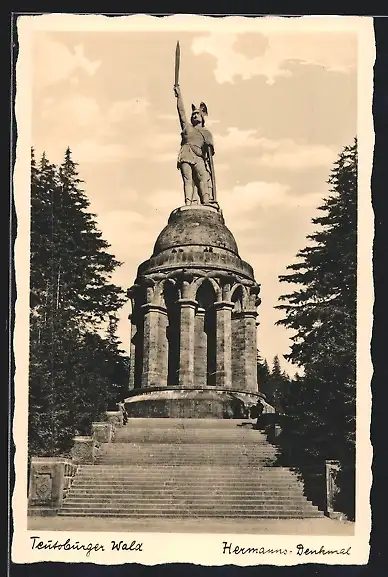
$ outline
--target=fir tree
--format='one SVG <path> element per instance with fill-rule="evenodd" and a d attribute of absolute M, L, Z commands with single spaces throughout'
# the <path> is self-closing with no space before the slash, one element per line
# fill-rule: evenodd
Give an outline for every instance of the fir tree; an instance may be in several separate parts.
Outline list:
<path fill-rule="evenodd" d="M 68 149 L 63 163 L 58 167 L 51 165 L 44 154 L 37 167 L 33 151 L 31 161 L 31 263 L 30 286 L 31 293 L 29 449 L 30 454 L 49 455 L 66 452 L 76 431 L 88 433 L 92 422 L 105 410 L 110 399 L 115 398 L 123 390 L 126 362 L 114 336 L 115 324 L 111 325 L 106 339 L 98 331 L 114 317 L 124 301 L 124 291 L 111 282 L 111 274 L 120 263 L 107 250 L 109 246 L 97 229 L 93 214 L 88 212 L 89 202 L 80 186 L 76 166 Z M 122 368 L 118 383 L 111 377 L 117 370 L 117 363 Z"/>
<path fill-rule="evenodd" d="M 121 265 L 107 250 L 110 246 L 102 237 L 96 226 L 95 219 L 96 215 L 88 211 L 90 204 L 84 192 L 80 187 L 81 181 L 78 176 L 77 166 L 71 157 L 71 150 L 67 149 L 64 161 L 59 168 L 58 175 L 58 193 L 55 200 L 56 215 L 55 224 L 56 267 L 55 276 L 58 286 L 58 297 L 63 306 L 69 302 L 72 312 L 81 320 L 95 326 L 108 322 L 110 313 L 118 310 L 123 304 L 123 290 L 110 282 L 111 275 L 116 268 Z"/>
<path fill-rule="evenodd" d="M 262 358 L 259 351 L 257 351 L 257 375 L 258 389 L 260 393 L 264 394 L 267 399 L 269 390 L 268 389 L 270 376 L 270 372 L 267 360 Z"/>
<path fill-rule="evenodd" d="M 345 147 L 334 166 L 328 181 L 330 194 L 317 209 L 323 213 L 311 221 L 320 228 L 307 237 L 311 244 L 297 253 L 298 262 L 287 267 L 288 274 L 281 276 L 279 280 L 300 287 L 280 298 L 281 304 L 277 307 L 285 313 L 285 317 L 277 323 L 293 330 L 291 352 L 286 358 L 304 369 L 304 377 L 298 378 L 292 383 L 287 402 L 287 411 L 290 416 L 284 438 L 292 447 L 294 458 L 302 462 L 314 460 L 321 463 L 323 459 L 339 459 L 343 465 L 343 470 L 354 471 L 355 431 L 356 304 L 357 230 L 357 140 L 353 145 Z M 348 483 L 342 493 L 349 489 Z"/>
<path fill-rule="evenodd" d="M 278 355 L 275 355 L 270 376 L 271 403 L 279 414 L 285 412 L 284 401 L 285 397 L 287 396 L 289 384 L 289 380 L 288 376 L 285 371 L 281 369 L 280 363 Z"/>

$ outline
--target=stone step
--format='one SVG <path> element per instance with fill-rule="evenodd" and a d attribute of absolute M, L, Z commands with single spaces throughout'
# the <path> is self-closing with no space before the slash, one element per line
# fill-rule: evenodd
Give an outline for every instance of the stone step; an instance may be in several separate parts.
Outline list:
<path fill-rule="evenodd" d="M 108 483 L 86 482 L 81 482 L 71 485 L 71 493 L 89 491 L 107 494 L 146 494 L 150 495 L 155 494 L 171 494 L 175 495 L 196 493 L 201 494 L 222 495 L 226 494 L 257 495 L 274 495 L 297 494 L 304 495 L 304 489 L 302 484 L 298 483 L 285 482 L 279 483 L 257 483 L 243 484 L 236 482 L 212 485 L 201 483 L 169 483 L 165 484 L 145 483 L 138 484 L 129 482 L 121 483 Z"/>
<path fill-rule="evenodd" d="M 253 444 L 248 447 L 243 444 L 230 445 L 188 444 L 174 445 L 162 443 L 158 444 L 152 443 L 139 444 L 133 443 L 113 443 L 111 444 L 101 444 L 101 454 L 108 455 L 141 455 L 186 456 L 197 455 L 212 456 L 225 455 L 229 457 L 246 456 L 276 455 L 278 451 L 275 447 L 267 445 L 260 446 Z"/>
<path fill-rule="evenodd" d="M 194 450 L 191 454 L 177 453 L 168 453 L 164 452 L 158 453 L 149 453 L 136 451 L 132 452 L 123 452 L 105 451 L 97 455 L 97 463 L 102 461 L 102 459 L 115 459 L 119 458 L 128 460 L 122 464 L 132 464 L 131 459 L 137 459 L 137 461 L 144 459 L 158 459 L 163 464 L 168 465 L 170 460 L 185 461 L 189 465 L 190 459 L 207 461 L 214 461 L 215 465 L 219 461 L 226 464 L 237 466 L 236 461 L 240 460 L 245 463 L 249 460 L 253 462 L 263 460 L 276 459 L 276 455 L 270 453 L 254 454 L 247 455 L 243 453 L 236 454 L 216 453 L 195 453 Z"/>
<path fill-rule="evenodd" d="M 128 511 L 134 509 L 144 509 L 142 510 L 162 508 L 166 509 L 183 508 L 189 508 L 216 510 L 229 509 L 238 509 L 242 510 L 247 509 L 251 510 L 254 507 L 257 511 L 262 509 L 270 511 L 275 510 L 280 507 L 283 511 L 284 508 L 297 510 L 313 508 L 316 509 L 314 505 L 306 499 L 302 502 L 295 503 L 287 501 L 268 503 L 263 500 L 259 502 L 251 502 L 247 499 L 240 502 L 233 501 L 213 500 L 192 501 L 185 499 L 167 499 L 134 501 L 130 500 L 123 502 L 90 501 L 89 499 L 79 502 L 72 502 L 65 499 L 63 507 L 70 507 L 97 508 L 106 509 L 113 508 L 122 509 Z"/>
<path fill-rule="evenodd" d="M 305 519 L 321 517 L 323 515 L 312 513 L 284 513 L 275 515 L 269 514 L 238 514 L 234 513 L 228 514 L 218 514 L 214 515 L 190 512 L 182 513 L 167 513 L 151 512 L 131 514 L 121 513 L 117 511 L 109 512 L 105 512 L 89 510 L 71 510 L 58 512 L 58 514 L 65 517 L 82 517 L 111 518 L 151 519 L 193 519 L 197 518 L 208 519 L 291 519 Z"/>
<path fill-rule="evenodd" d="M 229 458 L 231 466 L 234 465 L 236 459 L 246 460 L 249 459 L 274 459 L 277 455 L 274 453 L 269 451 L 263 452 L 254 452 L 247 454 L 242 451 L 239 454 L 237 451 L 233 453 L 222 452 L 218 453 L 214 452 L 196 451 L 185 452 L 181 451 L 162 451 L 158 454 L 156 451 L 150 452 L 134 450 L 123 451 L 105 450 L 98 454 L 98 458 L 115 458 L 119 457 L 128 459 L 135 458 L 151 458 L 151 457 L 163 459 L 196 459 L 200 458 L 205 459 L 221 459 L 227 463 Z M 132 464 L 130 460 L 129 462 L 122 464 Z"/>
<path fill-rule="evenodd" d="M 276 466 L 277 448 L 268 443 L 264 434 L 253 429 L 249 422 L 247 427 L 239 426 L 248 421 L 213 419 L 173 419 L 131 418 L 125 427 L 117 428 L 114 443 L 102 443 L 96 465 L 81 465 L 59 514 L 65 516 L 92 517 L 179 518 L 311 518 L 324 515 L 304 495 L 304 487 L 295 473 L 288 468 Z"/>
<path fill-rule="evenodd" d="M 271 449 L 247 451 L 245 447 L 229 451 L 225 450 L 216 451 L 211 449 L 201 448 L 195 448 L 191 444 L 184 447 L 190 447 L 190 450 L 183 450 L 181 445 L 178 447 L 168 449 L 161 445 L 162 449 L 158 452 L 153 444 L 152 449 L 147 450 L 145 446 L 140 449 L 129 444 L 128 448 L 123 450 L 113 447 L 103 447 L 98 454 L 99 458 L 115 457 L 130 458 L 136 457 L 140 458 L 157 457 L 161 459 L 184 458 L 197 458 L 222 459 L 226 461 L 230 458 L 230 465 L 233 465 L 236 459 L 251 458 L 251 459 L 270 458 L 277 458 L 277 451 Z"/>
<path fill-rule="evenodd" d="M 199 448 L 187 450 L 182 450 L 183 444 L 174 449 L 168 449 L 162 448 L 159 452 L 153 448 L 150 451 L 145 448 L 139 449 L 128 444 L 128 448 L 123 450 L 117 449 L 114 447 L 102 447 L 98 455 L 101 456 L 121 456 L 129 458 L 133 456 L 145 457 L 152 456 L 160 456 L 164 458 L 181 457 L 224 457 L 232 459 L 247 457 L 256 458 L 265 457 L 269 457 L 273 458 L 277 456 L 277 451 L 271 449 L 246 451 L 246 447 L 240 447 L 240 451 L 236 449 L 228 451 L 226 450 L 216 451 L 211 449 Z M 186 447 L 194 447 L 187 444 Z"/>
<path fill-rule="evenodd" d="M 213 465 L 219 466 L 231 464 L 236 466 L 240 466 L 245 469 L 255 469 L 266 466 L 269 468 L 275 468 L 276 464 L 276 457 L 258 457 L 254 459 L 244 455 L 237 457 L 231 457 L 227 458 L 207 456 L 199 456 L 175 457 L 171 456 L 166 459 L 164 456 L 155 455 L 133 455 L 129 456 L 123 455 L 105 455 L 96 459 L 96 464 L 107 465 L 115 464 L 116 465 L 123 465 L 130 462 L 136 465 L 142 465 L 180 467 L 186 465 L 196 465 L 200 466 Z"/>
<path fill-rule="evenodd" d="M 298 481 L 297 477 L 292 475 L 292 473 L 272 471 L 270 467 L 268 471 L 264 471 L 251 467 L 248 472 L 246 469 L 235 474 L 225 473 L 225 475 L 209 474 L 200 472 L 193 474 L 178 473 L 168 470 L 165 472 L 156 472 L 150 471 L 149 475 L 143 473 L 130 472 L 113 475 L 106 473 L 81 473 L 76 476 L 75 479 L 81 478 L 86 480 L 99 479 L 108 481 L 112 480 L 139 479 L 147 480 L 152 479 L 156 481 L 177 482 L 179 481 L 184 482 L 198 481 L 207 482 L 211 481 L 218 482 L 224 481 L 229 482 L 230 480 L 254 482 L 262 480 L 281 479 L 288 479 L 294 481 Z"/>
<path fill-rule="evenodd" d="M 183 489 L 181 487 L 178 492 L 174 486 L 169 489 L 162 488 L 118 490 L 110 489 L 101 490 L 91 486 L 82 488 L 74 488 L 70 494 L 71 498 L 85 498 L 85 496 L 98 497 L 123 499 L 130 498 L 147 498 L 145 499 L 164 497 L 174 497 L 178 495 L 186 496 L 190 496 L 194 495 L 200 498 L 208 496 L 226 498 L 242 498 L 279 499 L 298 498 L 303 499 L 305 498 L 302 490 L 298 489 L 272 490 L 254 490 L 254 493 L 248 488 L 245 492 L 237 487 L 231 489 L 223 488 L 216 491 L 211 489 L 207 492 L 205 487 Z"/>
<path fill-rule="evenodd" d="M 277 467 L 253 466 L 245 466 L 234 472 L 225 471 L 224 475 L 201 469 L 206 469 L 209 467 L 202 465 L 198 465 L 197 470 L 192 472 L 179 471 L 180 466 L 160 466 L 161 471 L 157 471 L 155 466 L 150 466 L 149 477 L 160 478 L 197 479 L 227 479 L 240 478 L 253 479 L 264 478 L 285 477 L 295 479 L 299 478 L 295 474 L 284 471 L 277 471 Z M 137 471 L 118 472 L 116 476 L 106 472 L 97 472 L 81 472 L 77 476 L 94 477 L 117 478 L 128 477 L 135 477 L 147 478 L 147 471 Z"/>
<path fill-rule="evenodd" d="M 161 449 L 175 448 L 189 451 L 196 448 L 201 449 L 207 447 L 209 450 L 222 451 L 223 449 L 228 450 L 238 449 L 245 445 L 244 440 L 236 439 L 232 442 L 213 442 L 208 442 L 200 440 L 194 443 L 183 443 L 184 448 L 178 443 L 175 445 L 168 441 L 160 442 L 156 440 L 145 444 L 142 440 L 126 442 L 116 440 L 112 443 L 103 443 L 103 447 L 109 447 L 113 449 L 119 448 L 125 450 L 130 446 L 134 448 L 138 446 L 139 450 L 143 448 L 148 451 L 154 444 L 156 449 Z M 248 442 L 249 449 L 254 450 L 257 446 L 257 450 L 271 449 L 275 449 L 274 446 L 267 442 L 254 443 Z"/>
<path fill-rule="evenodd" d="M 306 500 L 302 495 L 296 496 L 263 497 L 256 495 L 224 495 L 200 494 L 194 493 L 189 495 L 181 494 L 164 494 L 148 496 L 142 495 L 96 495 L 92 492 L 87 495 L 78 495 L 74 494 L 66 498 L 64 502 L 64 505 L 84 503 L 101 503 L 106 504 L 113 503 L 124 506 L 128 504 L 132 505 L 149 504 L 187 504 L 199 506 L 208 504 L 213 506 L 239 505 L 243 505 L 262 506 L 266 505 L 271 506 L 287 507 L 291 504 L 302 507 L 306 505 Z"/>
<path fill-rule="evenodd" d="M 169 473 L 186 475 L 190 477 L 196 474 L 202 478 L 205 474 L 210 476 L 217 475 L 223 477 L 227 475 L 235 476 L 241 474 L 246 475 L 255 474 L 250 467 L 235 466 L 205 465 L 200 467 L 188 464 L 176 467 L 166 464 L 153 466 L 149 465 L 123 464 L 115 466 L 113 469 L 111 465 L 97 464 L 99 465 L 80 465 L 77 474 L 93 473 L 99 475 L 105 473 L 116 475 L 120 474 L 135 473 L 145 474 L 156 473 L 164 474 Z M 259 467 L 255 469 L 256 473 L 260 473 L 264 474 L 268 472 L 274 473 L 286 473 L 296 478 L 297 474 L 290 468 L 276 465 L 272 467 Z"/>
<path fill-rule="evenodd" d="M 273 510 L 275 511 L 250 511 L 250 512 L 235 510 L 219 510 L 211 511 L 207 509 L 201 510 L 190 510 L 186 509 L 178 510 L 155 510 L 138 510 L 135 512 L 125 512 L 115 508 L 103 510 L 99 508 L 89 509 L 73 507 L 66 509 L 61 509 L 59 515 L 90 517 L 94 516 L 99 517 L 114 517 L 157 518 L 161 517 L 166 518 L 229 518 L 276 519 L 309 518 L 321 517 L 324 515 L 318 510 L 303 511 L 292 509 L 285 511 Z"/>
<path fill-rule="evenodd" d="M 252 467 L 249 474 L 245 470 L 234 475 L 229 474 L 225 474 L 225 476 L 202 474 L 187 475 L 183 474 L 176 474 L 167 471 L 163 474 L 150 472 L 149 476 L 141 473 L 130 473 L 114 476 L 107 474 L 80 474 L 75 477 L 74 482 L 81 479 L 85 482 L 99 481 L 110 482 L 137 482 L 149 481 L 155 484 L 172 483 L 178 483 L 182 484 L 189 483 L 194 483 L 215 485 L 228 483 L 232 482 L 249 484 L 266 483 L 278 480 L 280 481 L 299 482 L 299 479 L 291 474 L 281 473 L 262 472 Z"/>
<path fill-rule="evenodd" d="M 238 459 L 242 462 L 246 464 L 249 459 L 252 462 L 264 459 L 276 460 L 277 455 L 269 452 L 245 454 L 243 452 L 232 454 L 228 454 L 224 452 L 218 454 L 214 452 L 194 452 L 189 453 L 177 452 L 163 452 L 159 453 L 155 452 L 148 452 L 131 451 L 125 452 L 105 451 L 98 454 L 97 459 L 97 463 L 103 459 L 115 458 L 128 459 L 121 464 L 136 464 L 129 459 L 159 459 L 162 464 L 169 465 L 169 460 L 182 460 L 186 462 L 190 465 L 189 459 L 201 460 L 208 460 L 216 462 L 219 461 L 228 465 L 239 466 Z"/>
<path fill-rule="evenodd" d="M 143 473 L 130 473 L 118 475 L 100 474 L 80 474 L 75 477 L 75 480 L 82 479 L 85 481 L 100 480 L 108 482 L 113 481 L 123 481 L 128 480 L 128 482 L 139 480 L 140 481 L 152 480 L 156 482 L 179 482 L 183 483 L 190 482 L 209 483 L 213 484 L 232 481 L 249 483 L 266 482 L 273 480 L 288 480 L 294 482 L 299 482 L 296 476 L 282 472 L 266 472 L 258 471 L 257 468 L 252 468 L 248 474 L 245 470 L 234 475 L 230 474 L 225 474 L 225 476 L 203 474 L 199 473 L 192 475 L 178 474 L 168 471 L 164 474 L 150 472 L 148 476 Z"/>
<path fill-rule="evenodd" d="M 135 428 L 137 429 L 117 429 L 115 434 L 114 443 L 134 443 L 138 442 L 147 443 L 173 443 L 182 444 L 205 443 L 213 444 L 236 443 L 245 443 L 261 445 L 269 445 L 265 435 L 261 434 L 257 434 L 257 431 L 247 430 L 231 430 L 227 429 L 221 430 L 215 435 L 213 430 L 203 429 L 192 429 L 184 430 L 160 428 L 147 430 L 148 429 Z"/>
<path fill-rule="evenodd" d="M 128 420 L 126 425 L 119 430 L 134 428 L 144 428 L 148 430 L 155 428 L 180 429 L 215 429 L 219 431 L 226 429 L 235 429 L 237 430 L 247 428 L 251 429 L 255 421 L 247 419 L 216 419 L 206 418 L 202 419 L 190 418 L 156 418 L 152 417 L 148 418 L 136 417 L 131 417 Z"/>
<path fill-rule="evenodd" d="M 250 514 L 255 513 L 256 515 L 261 513 L 272 514 L 299 512 L 300 513 L 312 513 L 317 511 L 312 507 L 299 507 L 292 504 L 288 504 L 284 507 L 275 506 L 255 505 L 250 506 L 248 502 L 246 505 L 220 504 L 200 504 L 176 503 L 156 504 L 152 503 L 148 506 L 145 504 L 137 504 L 121 506 L 101 503 L 82 503 L 84 504 L 64 505 L 62 510 L 83 509 L 84 511 L 93 510 L 99 510 L 102 512 L 112 510 L 121 511 L 131 515 L 142 512 L 177 513 L 190 511 L 194 514 L 203 513 L 207 513 L 210 517 L 214 511 L 217 515 L 232 514 Z"/>
<path fill-rule="evenodd" d="M 193 463 L 197 464 L 199 466 L 209 464 L 221 465 L 225 463 L 230 463 L 231 460 L 213 459 L 209 458 L 205 459 L 201 458 L 195 459 L 173 459 L 167 459 L 170 465 L 177 466 Z M 260 466 L 266 465 L 270 467 L 275 463 L 274 459 L 266 458 L 252 460 L 249 463 L 250 468 L 256 468 Z M 163 465 L 165 461 L 164 460 L 150 457 L 148 459 L 144 458 L 134 458 L 132 460 L 134 463 L 156 465 L 158 464 Z M 127 462 L 127 459 L 110 456 L 112 457 L 102 458 L 97 460 L 97 463 L 117 465 Z M 237 458 L 233 461 L 237 466 L 239 462 Z M 247 468 L 249 462 L 243 463 Z"/>

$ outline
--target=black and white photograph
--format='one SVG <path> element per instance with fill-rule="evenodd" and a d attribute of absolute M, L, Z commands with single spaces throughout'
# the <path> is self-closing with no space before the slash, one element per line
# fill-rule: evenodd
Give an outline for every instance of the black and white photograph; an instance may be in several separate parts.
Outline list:
<path fill-rule="evenodd" d="M 12 555 L 15 562 L 59 561 L 107 564 L 193 562 L 209 565 L 293 565 L 301 563 L 366 564 L 369 550 L 372 447 L 369 438 L 373 288 L 372 277 L 373 216 L 370 184 L 373 148 L 372 102 L 374 51 L 373 23 L 370 17 L 231 17 L 130 15 L 44 14 L 19 17 L 15 112 L 18 133 L 14 182 L 18 234 L 15 245 L 17 298 L 15 308 L 15 403 L 13 438 L 16 448 Z"/>

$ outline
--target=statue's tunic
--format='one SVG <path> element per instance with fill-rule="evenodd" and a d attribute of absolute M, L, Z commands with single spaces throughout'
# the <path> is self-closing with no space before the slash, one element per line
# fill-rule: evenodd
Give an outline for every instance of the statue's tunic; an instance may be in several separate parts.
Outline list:
<path fill-rule="evenodd" d="M 206 150 L 207 146 L 213 147 L 213 141 L 211 133 L 206 129 L 202 127 L 197 127 L 187 124 L 181 134 L 181 146 L 178 157 L 177 167 L 180 168 L 181 163 L 186 162 L 192 165 L 194 164 L 203 163 L 206 156 Z"/>

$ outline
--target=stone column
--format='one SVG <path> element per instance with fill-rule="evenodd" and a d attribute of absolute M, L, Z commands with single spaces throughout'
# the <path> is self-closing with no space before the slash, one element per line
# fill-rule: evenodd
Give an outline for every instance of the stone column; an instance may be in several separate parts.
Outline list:
<path fill-rule="evenodd" d="M 135 338 L 137 330 L 136 324 L 134 324 L 132 316 L 130 314 L 129 318 L 131 321 L 131 333 L 129 351 L 129 390 L 133 390 L 135 383 L 135 361 L 136 349 Z"/>
<path fill-rule="evenodd" d="M 179 351 L 179 385 L 182 387 L 193 387 L 194 383 L 194 358 L 195 336 L 195 313 L 197 305 L 196 301 L 188 299 L 179 299 L 178 303 L 180 307 L 180 328 Z"/>
<path fill-rule="evenodd" d="M 244 330 L 245 349 L 243 358 L 244 366 L 244 372 L 245 390 L 248 392 L 258 393 L 257 374 L 257 348 L 256 331 L 257 333 L 256 322 L 257 312 L 253 310 L 251 311 L 246 311 L 243 315 L 241 320 L 243 324 Z"/>
<path fill-rule="evenodd" d="M 226 301 L 222 301 L 214 304 L 216 311 L 216 385 L 221 388 L 232 388 L 232 375 L 231 354 L 232 350 L 231 327 L 231 314 L 234 307 L 234 303 Z"/>
<path fill-rule="evenodd" d="M 198 307 L 195 318 L 195 346 L 194 369 L 194 383 L 196 387 L 205 387 L 207 383 L 207 335 L 204 329 L 205 315 L 205 309 Z"/>
<path fill-rule="evenodd" d="M 158 347 L 158 360 L 160 381 L 159 386 L 167 386 L 168 366 L 168 341 L 167 337 L 168 317 L 166 309 L 161 309 L 159 316 L 159 324 Z"/>
<path fill-rule="evenodd" d="M 244 372 L 243 368 L 244 362 L 245 345 L 244 338 L 244 333 L 242 325 L 241 312 L 232 312 L 232 373 L 233 389 L 245 389 L 243 377 Z"/>
<path fill-rule="evenodd" d="M 234 381 L 234 388 L 244 391 L 258 393 L 257 374 L 257 353 L 256 330 L 256 319 L 257 313 L 253 310 L 244 312 L 234 313 L 233 317 L 233 336 L 232 365 Z"/>
<path fill-rule="evenodd" d="M 166 316 L 167 312 L 163 307 L 151 304 L 146 304 L 141 306 L 144 313 L 144 326 L 143 349 L 143 368 L 141 382 L 141 387 L 160 386 L 166 385 L 167 376 L 164 369 L 167 365 L 167 360 L 162 359 L 162 353 L 167 351 L 167 347 L 161 347 L 161 343 L 162 339 L 160 333 L 161 326 L 163 326 L 163 320 L 161 323 L 161 317 Z"/>

